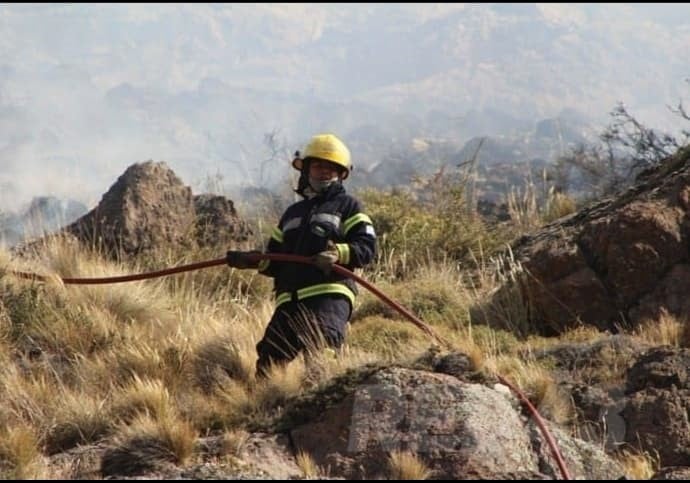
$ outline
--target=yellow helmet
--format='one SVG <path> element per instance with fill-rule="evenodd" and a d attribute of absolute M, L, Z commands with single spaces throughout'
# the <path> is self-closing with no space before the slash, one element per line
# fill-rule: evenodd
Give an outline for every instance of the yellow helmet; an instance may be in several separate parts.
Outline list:
<path fill-rule="evenodd" d="M 303 159 L 313 158 L 317 158 L 329 161 L 340 166 L 345 169 L 342 179 L 346 179 L 352 169 L 350 151 L 342 141 L 332 134 L 319 134 L 314 136 L 305 148 L 303 158 L 297 156 L 293 159 L 292 164 L 294 168 L 301 171 L 303 167 Z"/>

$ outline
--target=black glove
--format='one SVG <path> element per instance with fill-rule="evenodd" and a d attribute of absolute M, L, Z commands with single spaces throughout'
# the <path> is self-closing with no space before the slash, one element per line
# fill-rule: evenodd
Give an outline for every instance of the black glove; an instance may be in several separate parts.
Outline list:
<path fill-rule="evenodd" d="M 228 266 L 240 269 L 258 268 L 259 262 L 258 256 L 261 252 L 257 250 L 249 251 L 234 251 L 232 250 L 227 252 L 226 259 Z"/>
<path fill-rule="evenodd" d="M 333 265 L 339 261 L 339 253 L 334 243 L 329 240 L 326 250 L 313 255 L 311 259 L 315 266 L 316 266 L 327 275 L 331 272 Z"/>

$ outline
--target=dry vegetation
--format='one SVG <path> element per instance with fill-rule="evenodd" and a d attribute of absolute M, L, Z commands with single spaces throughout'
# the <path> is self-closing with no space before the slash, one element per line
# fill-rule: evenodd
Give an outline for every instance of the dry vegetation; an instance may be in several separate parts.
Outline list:
<path fill-rule="evenodd" d="M 425 480 L 432 476 L 432 472 L 418 456 L 411 452 L 407 451 L 393 451 L 389 457 L 390 479 L 397 480 Z"/>
<path fill-rule="evenodd" d="M 102 467 L 124 475 L 154 461 L 183 465 L 195 459 L 194 442 L 199 435 L 217 431 L 224 435 L 225 454 L 236 455 L 246 440 L 248 425 L 275 417 L 288 399 L 354 367 L 370 363 L 408 360 L 424 352 L 431 344 L 421 332 L 367 292 L 359 297 L 346 347 L 337 354 L 321 353 L 306 362 L 302 357 L 258 383 L 254 379 L 255 346 L 273 310 L 270 280 L 251 272 L 218 267 L 156 280 L 106 286 L 64 286 L 58 276 L 80 277 L 125 274 L 219 257 L 218 253 L 199 251 L 179 256 L 168 253 L 118 264 L 58 238 L 50 242 L 31 260 L 13 260 L 4 252 L 0 259 L 0 478 L 72 478 L 70 472 L 50 473 L 44 457 L 84 444 L 101 443 L 107 448 Z M 502 282 L 519 276 L 519 266 L 514 272 L 497 270 L 496 251 L 517 235 L 575 207 L 561 197 L 542 207 L 525 199 L 513 204 L 518 224 L 488 225 L 466 207 L 461 185 L 436 180 L 441 184 L 426 190 L 437 194 L 427 200 L 412 193 L 367 191 L 360 194 L 380 234 L 380 257 L 363 276 L 430 324 L 458 350 L 467 353 L 478 370 L 501 373 L 519 384 L 553 419 L 568 420 L 571 408 L 558 392 L 549 368 L 523 355 L 532 348 L 551 344 L 543 339 L 521 339 L 516 336 L 528 321 L 517 297 L 498 308 L 486 306 L 486 300 Z M 414 454 L 396 453 L 390 456 L 391 474 L 398 479 L 424 479 L 431 475 Z M 640 337 L 678 344 L 687 336 L 671 320 L 661 328 L 646 330 Z M 52 275 L 46 284 L 23 280 L 6 273 L 11 269 Z M 305 477 L 317 477 L 321 473 L 307 454 L 297 459 Z M 495 326 L 480 325 L 478 314 L 491 312 Z M 585 331 L 576 336 L 585 339 L 598 337 Z"/>
<path fill-rule="evenodd" d="M 296 454 L 296 463 L 302 472 L 305 479 L 318 479 L 321 473 L 320 469 L 315 463 L 312 457 L 308 454 L 301 451 Z"/>
<path fill-rule="evenodd" d="M 659 459 L 658 455 L 651 455 L 647 452 L 643 452 L 627 449 L 620 452 L 616 457 L 624 469 L 627 478 L 633 480 L 650 480 L 659 469 Z"/>

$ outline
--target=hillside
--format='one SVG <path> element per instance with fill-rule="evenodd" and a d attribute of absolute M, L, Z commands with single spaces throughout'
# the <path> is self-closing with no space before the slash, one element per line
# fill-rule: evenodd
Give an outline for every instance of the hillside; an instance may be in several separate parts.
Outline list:
<path fill-rule="evenodd" d="M 678 478 L 688 475 L 690 447 L 687 417 L 690 329 L 677 297 L 655 299 L 659 310 L 634 327 L 601 328 L 580 314 L 551 325 L 549 337 L 540 336 L 543 321 L 535 320 L 534 301 L 553 307 L 548 288 L 558 288 L 561 279 L 542 279 L 547 295 L 522 290 L 520 242 L 550 238 L 557 224 L 586 231 L 596 224 L 599 236 L 615 235 L 616 223 L 600 223 L 602 212 L 615 219 L 627 205 L 657 204 L 660 199 L 686 201 L 688 152 L 680 151 L 629 191 L 550 224 L 523 238 L 524 228 L 512 219 L 497 225 L 484 223 L 467 205 L 455 178 L 443 180 L 433 200 L 411 199 L 400 193 L 370 191 L 363 194 L 380 238 L 380 257 L 363 275 L 434 328 L 446 341 L 439 346 L 370 292 L 362 293 L 355 307 L 345 348 L 338 353 L 319 352 L 275 370 L 262 382 L 254 378 L 255 345 L 274 307 L 270 281 L 251 271 L 217 267 L 154 280 L 99 286 L 64 285 L 59 277 L 93 277 L 136 272 L 219 257 L 227 247 L 246 242 L 244 221 L 233 216 L 210 223 L 227 242 L 205 246 L 192 241 L 199 232 L 180 230 L 166 222 L 158 228 L 145 220 L 165 219 L 160 199 L 186 215 L 171 217 L 194 227 L 193 194 L 164 163 L 149 162 L 130 166 L 103 197 L 103 203 L 72 226 L 93 226 L 94 232 L 73 230 L 75 236 L 49 237 L 13 254 L 3 253 L 0 292 L 0 476 L 9 479 L 48 478 L 284 479 L 288 478 L 409 479 L 546 479 L 563 477 L 563 469 L 535 419 L 506 384 L 517 384 L 543 417 L 569 475 L 575 479 Z M 684 264 L 670 237 L 653 237 L 661 262 Z M 123 250 L 115 261 L 86 235 L 112 236 L 118 247 L 139 246 L 147 250 Z M 592 308 L 590 292 L 569 290 L 571 309 Z M 539 267 L 553 267 L 565 257 L 556 249 L 541 251 Z M 625 267 L 611 265 L 604 283 L 625 279 Z M 45 275 L 44 283 L 15 276 L 15 270 Z M 505 258 L 501 248 L 513 239 L 516 258 Z M 644 245 L 624 237 L 621 247 L 633 251 Z"/>

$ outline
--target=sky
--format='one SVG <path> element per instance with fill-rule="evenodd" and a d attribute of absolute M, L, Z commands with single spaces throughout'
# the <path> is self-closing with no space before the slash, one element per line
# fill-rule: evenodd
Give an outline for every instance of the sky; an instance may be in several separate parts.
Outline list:
<path fill-rule="evenodd" d="M 437 120 L 505 109 L 505 115 L 530 120 L 557 115 L 566 107 L 581 109 L 582 114 L 602 119 L 618 99 L 635 108 L 641 117 L 673 127 L 674 119 L 663 112 L 690 90 L 683 79 L 690 76 L 690 6 L 663 4 L 94 4 L 0 4 L 0 211 L 19 210 L 35 196 L 48 195 L 79 200 L 91 208 L 130 164 L 151 159 L 165 162 L 197 193 L 216 183 L 276 186 L 289 173 L 289 155 L 319 130 L 343 132 L 354 147 L 365 144 L 365 132 L 376 142 L 409 143 L 416 136 L 454 137 L 459 146 L 473 134 L 470 127 L 455 131 Z"/>

